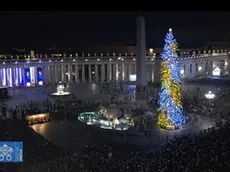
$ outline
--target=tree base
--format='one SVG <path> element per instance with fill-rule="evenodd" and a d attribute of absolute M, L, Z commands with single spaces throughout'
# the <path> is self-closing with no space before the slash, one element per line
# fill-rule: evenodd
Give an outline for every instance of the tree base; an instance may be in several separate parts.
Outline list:
<path fill-rule="evenodd" d="M 168 126 L 163 125 L 159 125 L 160 128 L 167 130 L 178 130 L 180 128 L 178 126 L 172 125 L 166 125 Z"/>

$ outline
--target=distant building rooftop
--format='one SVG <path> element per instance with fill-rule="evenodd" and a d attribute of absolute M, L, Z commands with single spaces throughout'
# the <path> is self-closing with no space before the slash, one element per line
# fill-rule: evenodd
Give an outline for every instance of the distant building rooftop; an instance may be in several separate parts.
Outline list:
<path fill-rule="evenodd" d="M 230 41 L 225 41 L 221 42 L 208 42 L 204 43 L 204 48 L 217 48 L 215 49 L 222 48 L 229 48 L 230 46 Z"/>

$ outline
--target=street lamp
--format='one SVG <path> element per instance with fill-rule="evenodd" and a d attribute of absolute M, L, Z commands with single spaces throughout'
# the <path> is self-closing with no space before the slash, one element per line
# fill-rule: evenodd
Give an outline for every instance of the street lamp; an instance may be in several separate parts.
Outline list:
<path fill-rule="evenodd" d="M 215 97 L 215 93 L 214 95 L 210 90 L 207 94 L 205 94 L 206 99 L 208 99 L 208 102 L 211 107 L 211 99 L 212 101 Z"/>
<path fill-rule="evenodd" d="M 210 90 L 206 95 L 205 93 L 205 97 L 210 100 L 214 98 L 215 98 L 215 94 L 213 94 Z"/>

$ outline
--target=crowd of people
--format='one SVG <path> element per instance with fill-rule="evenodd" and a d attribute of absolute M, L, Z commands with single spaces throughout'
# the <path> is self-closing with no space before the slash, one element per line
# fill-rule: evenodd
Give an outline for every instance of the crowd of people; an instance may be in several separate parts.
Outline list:
<path fill-rule="evenodd" d="M 28 171 L 33 172 L 38 171 L 40 167 L 41 168 L 43 164 L 53 164 L 48 162 L 53 161 L 53 160 L 57 162 L 61 158 L 65 159 L 66 161 L 70 161 L 71 159 L 68 153 L 65 152 L 59 147 L 53 143 L 45 139 L 34 131 L 34 130 L 30 128 L 21 120 L 14 120 L 8 119 L 6 120 L 1 120 L 0 123 L 0 129 L 2 134 L 0 136 L 0 140 L 3 141 L 23 141 L 23 163 L 0 163 L 0 168 L 2 172 L 8 172 L 21 170 L 22 172 L 27 170 Z M 63 163 L 58 164 L 59 166 L 63 166 L 66 164 L 64 160 Z M 47 171 L 53 169 L 50 167 L 46 169 Z M 73 161 L 71 164 L 74 165 Z M 66 167 L 65 170 L 67 170 Z"/>
<path fill-rule="evenodd" d="M 97 102 L 90 100 L 84 101 L 73 99 L 68 100 L 70 101 L 64 101 L 61 99 L 57 99 L 56 101 L 52 101 L 48 99 L 46 99 L 42 101 L 38 101 L 32 100 L 23 104 L 14 106 L 15 107 L 10 107 L 9 108 L 7 104 L 2 104 L 1 109 L 2 115 L 0 115 L 1 120 L 2 119 L 7 119 L 24 120 L 26 116 L 40 114 L 50 112 L 52 120 L 61 120 L 65 118 L 70 119 L 71 119 L 71 114 L 72 112 L 77 113 L 85 111 L 97 110 L 99 106 L 98 102 Z M 76 119 L 76 116 L 74 116 L 74 119 Z"/>
<path fill-rule="evenodd" d="M 205 117 L 209 117 L 219 119 L 229 120 L 230 118 L 230 110 L 229 106 L 226 106 L 226 101 L 227 103 L 230 99 L 229 98 L 229 92 L 224 92 L 224 91 L 217 95 L 216 94 L 214 99 L 207 99 L 203 93 L 199 90 L 199 87 L 197 87 L 197 89 L 194 93 L 192 97 L 188 97 L 187 94 L 184 94 L 183 101 L 183 108 L 185 112 L 191 113 L 195 113 Z"/>
<path fill-rule="evenodd" d="M 28 115 L 39 114 L 48 112 L 52 112 L 58 109 L 60 109 L 60 101 L 55 101 L 57 102 L 53 103 L 49 100 L 47 99 L 45 100 L 40 102 L 38 101 L 32 100 L 23 104 L 17 105 L 16 105 L 13 107 L 8 107 L 8 105 L 6 104 L 2 104 L 1 109 L 2 114 L 0 117 L 3 119 L 18 119 L 22 120 Z"/>
<path fill-rule="evenodd" d="M 193 172 L 197 171 L 202 172 L 215 172 L 217 171 L 226 172 L 230 170 L 229 152 L 230 130 L 230 125 L 225 125 L 218 129 L 211 129 L 196 135 L 192 135 L 180 137 L 176 137 L 172 139 L 166 144 L 155 147 L 143 147 L 132 145 L 124 145 L 108 142 L 91 145 L 86 147 L 84 152 L 78 157 L 71 155 L 50 161 L 46 164 L 46 168 L 39 166 L 40 169 L 46 169 L 52 171 L 66 171 L 73 172 L 71 171 L 88 172 L 106 171 L 117 172 L 147 172 L 151 171 L 162 172 L 173 172 L 171 171 L 180 172 Z M 62 161 L 61 165 L 57 167 L 57 163 L 61 160 Z"/>
<path fill-rule="evenodd" d="M 169 172 L 173 171 L 177 172 L 184 171 L 190 172 L 197 171 L 230 171 L 229 150 L 229 145 L 230 137 L 229 133 L 230 129 L 229 126 L 225 126 L 217 130 L 213 130 L 206 133 L 202 133 L 198 135 L 190 136 L 186 136 L 179 138 L 175 138 L 171 140 L 168 144 L 162 146 L 157 149 L 151 149 L 143 151 L 136 153 L 137 155 L 132 155 L 124 161 L 120 162 L 120 166 L 114 165 L 111 170 L 122 171 L 147 171 L 159 171 Z"/>
<path fill-rule="evenodd" d="M 95 110 L 99 107 L 98 103 L 90 100 L 88 101 L 71 100 L 67 101 L 62 101 L 61 99 L 57 99 L 57 100 L 53 102 L 49 100 L 40 101 L 30 101 L 21 105 L 17 105 L 14 107 L 9 108 L 6 104 L 2 104 L 1 108 L 2 112 L 0 123 L 0 129 L 1 133 L 0 138 L 1 141 L 23 141 L 24 148 L 23 153 L 23 164 L 4 163 L 0 163 L 0 167 L 1 171 L 16 171 L 20 169 L 22 170 L 34 171 L 34 172 L 43 170 L 48 171 L 53 171 L 57 167 L 58 167 L 56 171 L 69 171 L 73 170 L 75 171 L 79 168 L 79 164 L 77 160 L 76 154 L 71 154 L 64 151 L 53 143 L 45 139 L 28 126 L 25 120 L 25 116 L 49 112 L 51 113 L 52 120 L 67 120 L 76 122 L 76 114 L 88 110 Z M 74 112 L 74 115 L 68 112 Z"/>
<path fill-rule="evenodd" d="M 36 114 L 46 112 L 52 112 L 52 120 L 61 120 L 66 119 L 70 121 L 75 121 L 77 116 L 72 113 L 79 113 L 83 111 L 92 111 L 97 110 L 100 105 L 98 102 L 90 100 L 85 101 L 77 100 L 69 100 L 65 102 L 61 100 L 57 100 L 53 102 L 49 100 L 45 100 L 41 102 L 35 101 L 31 101 L 22 105 L 18 105 L 12 108 L 8 108 L 4 103 L 1 108 L 3 117 L 0 121 L 0 132 L 1 130 L 0 140 L 9 141 L 23 141 L 24 145 L 23 158 L 25 162 L 16 164 L 8 163 L 0 163 L 0 167 L 1 171 L 22 171 L 39 172 L 43 171 L 52 172 L 52 171 L 59 172 L 99 172 L 104 171 L 119 172 L 147 172 L 151 171 L 158 172 L 214 172 L 218 171 L 223 172 L 230 170 L 230 162 L 229 158 L 230 154 L 230 126 L 227 122 L 225 125 L 203 131 L 199 134 L 180 137 L 175 137 L 166 143 L 159 145 L 148 146 L 126 145 L 106 140 L 102 140 L 98 143 L 94 143 L 86 146 L 83 152 L 79 155 L 73 152 L 67 152 L 53 143 L 45 139 L 36 133 L 23 122 L 25 115 Z M 199 95 L 191 99 L 184 97 L 184 101 L 185 110 L 189 112 L 195 109 L 201 114 L 202 110 L 206 107 L 205 112 L 210 108 L 214 108 L 210 112 L 220 113 L 214 110 L 219 109 L 215 106 L 215 102 L 208 102 Z M 144 114 L 143 109 L 133 109 L 133 113 L 137 113 Z"/>
<path fill-rule="evenodd" d="M 1 132 L 2 130 L 1 140 L 10 141 L 23 140 L 24 144 L 24 160 L 23 164 L 6 164 L 1 163 L 0 167 L 2 171 L 10 171 L 25 170 L 37 172 L 42 171 L 72 172 L 76 171 L 83 172 L 111 171 L 132 172 L 147 172 L 152 170 L 161 172 L 182 171 L 192 172 L 195 171 L 208 171 L 212 172 L 219 171 L 224 172 L 230 170 L 229 152 L 230 130 L 230 126 L 226 125 L 218 129 L 214 129 L 203 132 L 197 135 L 193 135 L 181 137 L 175 137 L 166 144 L 155 147 L 144 147 L 132 145 L 123 145 L 112 142 L 103 142 L 87 146 L 80 156 L 64 152 L 63 150 L 52 143 L 46 140 L 31 130 L 24 124 L 17 122 L 17 126 L 13 121 L 1 122 Z"/>
<path fill-rule="evenodd" d="M 184 111 L 188 112 L 189 113 L 196 113 L 205 116 L 210 116 L 208 117 L 216 116 L 218 113 L 218 107 L 216 106 L 215 99 L 214 100 L 210 100 L 204 97 L 204 95 L 199 92 L 196 92 L 196 94 L 194 94 L 192 98 L 187 97 L 186 93 L 185 96 L 183 98 L 183 103 Z"/>

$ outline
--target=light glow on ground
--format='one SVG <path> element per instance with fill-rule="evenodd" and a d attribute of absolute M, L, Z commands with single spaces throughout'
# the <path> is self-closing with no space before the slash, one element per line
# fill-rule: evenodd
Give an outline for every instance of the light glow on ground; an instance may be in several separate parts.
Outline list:
<path fill-rule="evenodd" d="M 63 96 L 70 95 L 70 92 L 61 92 L 63 93 L 55 92 L 57 93 L 53 93 L 50 95 L 57 96 Z"/>

